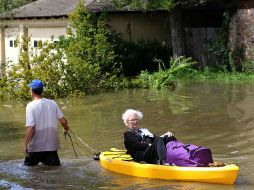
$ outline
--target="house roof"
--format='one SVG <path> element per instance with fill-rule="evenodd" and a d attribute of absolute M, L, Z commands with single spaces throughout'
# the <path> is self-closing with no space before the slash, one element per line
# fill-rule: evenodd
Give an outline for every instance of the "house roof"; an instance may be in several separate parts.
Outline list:
<path fill-rule="evenodd" d="M 75 9 L 79 1 L 80 0 L 39 0 L 32 2 L 9 12 L 1 13 L 0 18 L 41 18 L 60 17 L 67 17 L 69 13 Z"/>
<path fill-rule="evenodd" d="M 13 10 L 9 12 L 5 12 L 0 14 L 0 19 L 16 18 L 22 19 L 41 18 L 68 17 L 69 13 L 75 10 L 75 9 L 79 2 L 79 0 L 39 0 L 32 2 Z M 93 12 L 100 12 L 105 11 L 109 12 L 124 11 L 131 11 L 128 7 L 124 7 L 120 9 L 113 5 L 112 0 L 85 0 L 85 5 L 87 9 Z M 135 10 L 132 9 L 132 11 L 135 11 Z"/>

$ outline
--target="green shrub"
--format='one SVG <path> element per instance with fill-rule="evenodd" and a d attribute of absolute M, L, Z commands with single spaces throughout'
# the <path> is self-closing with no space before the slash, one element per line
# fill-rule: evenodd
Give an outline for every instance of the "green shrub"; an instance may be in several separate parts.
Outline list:
<path fill-rule="evenodd" d="M 85 7 L 83 1 L 81 1 L 74 12 L 69 16 L 71 29 L 70 27 L 67 37 L 61 37 L 59 44 L 64 51 L 67 59 L 66 70 L 66 76 L 64 80 L 67 86 L 68 91 L 72 93 L 85 94 L 97 90 L 113 88 L 121 86 L 120 80 L 117 78 L 121 76 L 121 72 L 122 68 L 121 63 L 117 62 L 114 44 L 110 40 L 112 35 L 109 29 L 105 23 L 105 13 L 98 16 L 94 13 L 88 12 Z"/>
<path fill-rule="evenodd" d="M 142 71 L 140 75 L 135 79 L 131 82 L 135 85 L 142 88 L 160 89 L 165 88 L 171 88 L 171 89 L 175 88 L 175 83 L 176 79 L 182 78 L 186 78 L 195 75 L 193 74 L 197 72 L 192 68 L 192 66 L 197 63 L 190 58 L 186 58 L 181 56 L 176 58 L 171 58 L 169 64 L 170 62 L 170 68 L 166 69 L 165 68 L 162 61 L 160 60 L 155 60 L 159 66 L 159 70 L 158 72 L 150 73 L 147 71 Z"/>

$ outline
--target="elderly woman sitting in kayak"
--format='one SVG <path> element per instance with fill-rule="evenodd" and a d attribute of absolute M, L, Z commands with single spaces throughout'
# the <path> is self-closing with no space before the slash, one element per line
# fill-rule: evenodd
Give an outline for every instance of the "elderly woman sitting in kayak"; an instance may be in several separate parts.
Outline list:
<path fill-rule="evenodd" d="M 130 154 L 135 161 L 140 162 L 144 162 L 152 164 L 159 164 L 164 165 L 166 162 L 166 144 L 170 141 L 175 141 L 176 139 L 172 134 L 171 132 L 168 132 L 163 135 L 159 137 L 151 133 L 145 128 L 138 128 L 137 124 L 139 120 L 143 119 L 143 114 L 139 111 L 132 109 L 128 109 L 122 114 L 122 118 L 124 122 L 124 124 L 130 129 L 124 133 L 124 144 L 128 154 Z"/>

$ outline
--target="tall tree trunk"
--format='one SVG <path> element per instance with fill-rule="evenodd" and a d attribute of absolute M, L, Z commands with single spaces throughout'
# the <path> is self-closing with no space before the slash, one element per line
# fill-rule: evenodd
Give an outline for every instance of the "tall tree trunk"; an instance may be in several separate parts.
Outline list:
<path fill-rule="evenodd" d="M 172 13 L 171 18 L 170 16 L 171 32 L 171 36 L 173 52 L 173 57 L 183 56 L 186 55 L 186 50 L 185 35 L 183 19 L 183 10 L 180 8 L 175 8 Z"/>

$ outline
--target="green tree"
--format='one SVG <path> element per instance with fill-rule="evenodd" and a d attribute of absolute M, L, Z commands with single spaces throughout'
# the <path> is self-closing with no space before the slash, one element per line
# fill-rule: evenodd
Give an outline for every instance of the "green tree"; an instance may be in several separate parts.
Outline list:
<path fill-rule="evenodd" d="M 35 0 L 1 0 L 0 3 L 0 13 L 6 11 L 8 11 L 21 6 L 27 3 L 34 1 Z"/>
<path fill-rule="evenodd" d="M 67 60 L 66 69 L 67 74 L 65 80 L 66 84 L 68 84 L 67 88 L 73 93 L 77 93 L 84 94 L 90 91 L 108 88 L 112 88 L 117 81 L 115 76 L 119 75 L 121 68 L 121 64 L 116 63 L 116 55 L 114 51 L 113 43 L 110 42 L 111 33 L 104 22 L 105 18 L 104 14 L 97 16 L 96 14 L 88 12 L 85 7 L 83 1 L 80 2 L 75 11 L 69 15 L 70 25 L 71 28 L 68 31 L 68 37 L 61 37 L 59 44 L 65 51 Z"/>
<path fill-rule="evenodd" d="M 184 8 L 191 7 L 200 6 L 212 3 L 219 4 L 219 5 L 223 4 L 227 5 L 236 3 L 235 2 L 235 0 L 202 0 L 204 1 L 196 0 L 144 0 L 113 0 L 113 3 L 119 7 L 124 7 L 129 6 L 133 8 L 137 8 L 146 10 L 150 10 L 165 9 L 171 10 L 177 7 L 186 7 Z"/>

